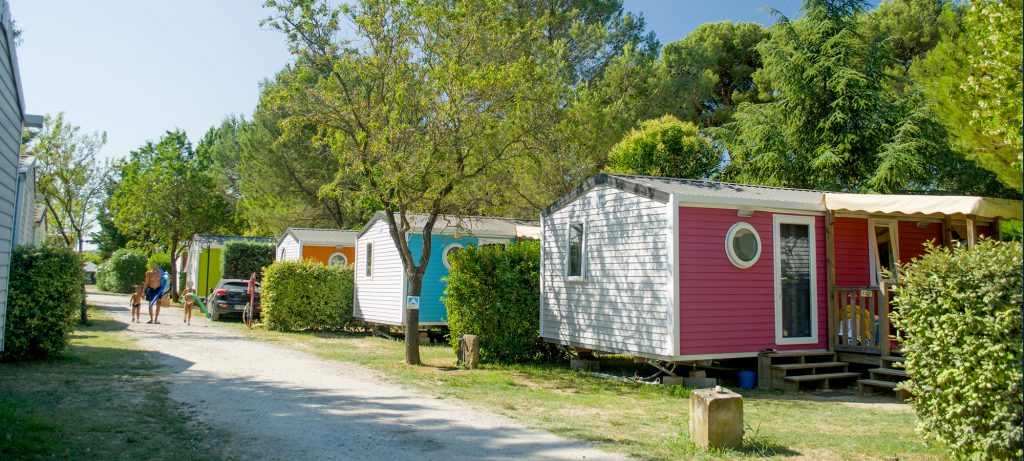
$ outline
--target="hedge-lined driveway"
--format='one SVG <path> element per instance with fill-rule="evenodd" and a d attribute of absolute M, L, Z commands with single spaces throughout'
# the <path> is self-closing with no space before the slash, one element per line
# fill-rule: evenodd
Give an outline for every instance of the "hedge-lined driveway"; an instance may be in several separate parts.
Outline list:
<path fill-rule="evenodd" d="M 390 384 L 376 373 L 358 366 L 320 360 L 308 354 L 245 338 L 225 327 L 209 323 L 197 312 L 192 326 L 183 325 L 181 308 L 166 308 L 161 314 L 161 325 L 130 323 L 126 297 L 91 293 L 88 300 L 128 324 L 127 333 L 136 337 L 143 348 L 160 353 L 153 356 L 164 366 L 171 397 L 192 407 L 198 420 L 233 435 L 241 458 L 276 459 L 379 459 L 440 460 L 467 459 L 624 459 L 620 456 L 606 453 L 581 442 L 567 440 L 543 431 L 527 429 L 510 419 L 453 402 L 431 397 Z"/>

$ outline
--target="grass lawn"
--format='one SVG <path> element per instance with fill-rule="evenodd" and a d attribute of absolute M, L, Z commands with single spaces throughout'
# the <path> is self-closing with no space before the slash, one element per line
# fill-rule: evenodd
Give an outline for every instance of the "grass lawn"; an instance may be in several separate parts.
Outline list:
<path fill-rule="evenodd" d="M 0 363 L 0 459 L 174 459 L 231 459 L 216 436 L 208 436 L 201 426 L 195 425 L 184 409 L 170 399 L 166 388 L 159 379 L 158 369 L 124 332 L 125 324 L 115 321 L 103 311 L 90 310 L 91 325 L 78 327 L 63 359 L 18 363 Z"/>
<path fill-rule="evenodd" d="M 379 371 L 396 383 L 445 398 L 457 399 L 478 407 L 503 414 L 530 426 L 545 429 L 565 437 L 598 442 L 606 449 L 646 459 L 792 458 L 801 459 L 879 459 L 896 456 L 900 461 L 947 458 L 943 449 L 925 446 L 914 430 L 917 418 L 907 406 L 885 398 L 863 398 L 852 396 L 843 402 L 800 394 L 763 391 L 743 391 L 746 431 L 744 451 L 704 453 L 693 446 L 688 437 L 688 390 L 677 387 L 647 386 L 623 383 L 568 370 L 566 365 L 485 366 L 477 370 L 455 370 L 454 352 L 447 345 L 420 348 L 425 367 L 405 366 L 402 342 L 353 334 L 280 333 L 258 328 L 249 330 L 236 321 L 223 322 L 252 337 L 312 353 L 322 358 L 360 364 Z"/>

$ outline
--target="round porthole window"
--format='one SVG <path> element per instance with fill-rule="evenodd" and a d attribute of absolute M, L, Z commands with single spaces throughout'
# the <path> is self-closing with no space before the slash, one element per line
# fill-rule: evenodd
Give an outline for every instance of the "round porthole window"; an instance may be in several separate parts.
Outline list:
<path fill-rule="evenodd" d="M 744 268 L 748 268 L 754 265 L 759 258 L 761 251 L 761 243 L 760 238 L 756 230 L 749 224 L 745 222 L 738 222 L 732 226 L 727 233 L 725 241 L 726 251 L 729 259 L 735 267 Z"/>
<path fill-rule="evenodd" d="M 338 252 L 331 255 L 328 261 L 328 266 L 341 265 L 347 265 L 348 263 L 347 257 L 342 253 Z"/>
<path fill-rule="evenodd" d="M 463 245 L 458 243 L 453 243 L 446 246 L 444 250 L 442 256 L 442 261 L 445 267 L 450 270 L 452 266 L 449 258 L 463 248 Z"/>

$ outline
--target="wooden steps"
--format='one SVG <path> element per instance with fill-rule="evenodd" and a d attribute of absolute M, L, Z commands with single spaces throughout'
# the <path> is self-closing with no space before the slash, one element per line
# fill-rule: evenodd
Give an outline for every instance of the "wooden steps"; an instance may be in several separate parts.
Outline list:
<path fill-rule="evenodd" d="M 899 393 L 900 399 L 906 396 L 897 389 L 898 384 L 909 379 L 907 372 L 903 369 L 905 358 L 897 355 L 881 357 L 879 368 L 874 368 L 869 370 L 869 378 L 865 379 L 860 379 L 856 382 L 861 393 L 869 393 L 877 390 L 894 391 Z"/>
<path fill-rule="evenodd" d="M 765 388 L 797 391 L 803 388 L 830 388 L 837 382 L 851 382 L 860 377 L 859 373 L 849 371 L 849 363 L 837 361 L 834 352 L 822 351 L 784 351 L 786 352 L 763 353 L 759 355 L 759 386 Z"/>

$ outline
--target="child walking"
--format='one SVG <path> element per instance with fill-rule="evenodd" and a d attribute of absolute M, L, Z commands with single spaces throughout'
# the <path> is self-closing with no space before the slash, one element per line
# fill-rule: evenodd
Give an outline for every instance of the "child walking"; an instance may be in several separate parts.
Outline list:
<path fill-rule="evenodd" d="M 184 297 L 184 316 L 183 320 L 186 324 L 190 325 L 193 305 L 195 301 L 193 297 Z M 184 296 L 187 294 L 195 294 L 196 292 L 191 281 L 188 281 L 185 287 L 180 296 Z"/>
<path fill-rule="evenodd" d="M 141 309 L 141 303 L 143 296 L 143 292 L 142 285 L 135 285 L 133 292 L 130 299 L 130 304 L 132 320 L 133 323 L 140 321 Z"/>

